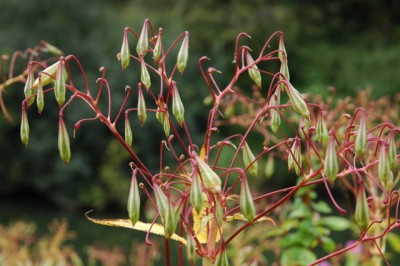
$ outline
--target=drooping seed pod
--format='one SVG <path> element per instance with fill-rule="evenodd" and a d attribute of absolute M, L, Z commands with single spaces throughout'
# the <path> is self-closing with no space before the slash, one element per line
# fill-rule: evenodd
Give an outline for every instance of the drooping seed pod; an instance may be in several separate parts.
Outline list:
<path fill-rule="evenodd" d="M 131 127 L 130 122 L 128 116 L 129 115 L 125 115 L 125 130 L 124 135 L 126 143 L 130 146 L 132 145 L 133 141 L 133 136 Z"/>
<path fill-rule="evenodd" d="M 147 28 L 148 20 L 147 18 L 144 22 L 139 38 L 136 48 L 137 53 L 140 58 L 142 55 L 143 59 L 148 49 L 148 30 Z"/>
<path fill-rule="evenodd" d="M 321 142 L 323 146 L 326 146 L 327 142 L 328 142 L 329 138 L 328 132 L 325 120 L 323 117 L 322 113 L 322 111 L 318 117 L 318 119 L 316 127 L 316 133 L 317 139 Z"/>
<path fill-rule="evenodd" d="M 224 212 L 222 204 L 222 200 L 221 197 L 216 196 L 214 197 L 215 203 L 214 201 L 215 207 L 214 212 L 214 216 L 216 220 L 218 225 L 221 226 L 224 218 Z"/>
<path fill-rule="evenodd" d="M 274 133 L 278 133 L 277 132 L 281 123 L 281 119 L 277 109 L 273 108 L 271 108 L 270 111 L 271 120 L 270 124 L 271 128 Z M 269 106 L 271 107 L 275 107 L 275 106 L 280 104 L 280 86 L 281 88 L 280 84 L 279 86 L 271 97 L 269 101 Z"/>
<path fill-rule="evenodd" d="M 176 228 L 177 224 L 177 220 L 176 213 L 171 202 L 169 201 L 168 200 L 166 215 L 165 213 L 164 232 L 164 237 L 168 239 L 169 238 L 175 233 Z"/>
<path fill-rule="evenodd" d="M 358 156 L 361 158 L 364 154 L 366 150 L 367 146 L 367 140 L 366 121 L 366 117 L 365 112 L 363 109 L 360 120 L 360 124 L 357 131 L 355 142 L 354 147 L 355 145 L 355 150 Z"/>
<path fill-rule="evenodd" d="M 27 78 L 25 83 L 24 90 L 25 98 L 27 99 L 26 102 L 28 107 L 32 105 L 35 99 L 35 95 L 34 97 L 35 91 L 33 87 L 34 81 L 34 76 L 32 66 L 29 65 L 28 70 Z"/>
<path fill-rule="evenodd" d="M 184 121 L 184 107 L 179 94 L 175 81 L 173 81 L 172 84 L 172 112 L 175 118 L 179 124 L 180 125 L 182 126 L 182 124 Z"/>
<path fill-rule="evenodd" d="M 138 118 L 142 126 L 145 122 L 147 118 L 147 112 L 146 105 L 144 97 L 141 86 L 141 84 L 139 84 L 138 89 L 138 97 L 137 112 Z"/>
<path fill-rule="evenodd" d="M 163 126 L 164 132 L 166 137 L 169 137 L 170 133 L 170 122 L 168 117 L 170 116 L 168 116 L 164 118 L 163 122 Z"/>
<path fill-rule="evenodd" d="M 220 178 L 203 159 L 196 155 L 195 156 L 195 157 L 197 164 L 203 183 L 204 187 L 214 194 L 219 194 L 221 191 L 221 180 Z"/>
<path fill-rule="evenodd" d="M 246 167 L 250 166 L 248 170 L 251 174 L 258 177 L 258 163 L 259 162 L 255 161 L 255 157 L 249 146 L 247 142 L 245 141 L 243 146 L 242 149 L 243 160 Z"/>
<path fill-rule="evenodd" d="M 37 97 L 36 101 L 39 114 L 43 112 L 45 102 L 44 101 L 44 93 L 43 88 L 40 82 L 39 83 L 37 89 Z"/>
<path fill-rule="evenodd" d="M 28 145 L 29 139 L 29 134 L 30 130 L 28 118 L 27 113 L 25 107 L 22 108 L 21 117 L 20 134 L 21 142 L 26 146 Z"/>
<path fill-rule="evenodd" d="M 338 172 L 338 164 L 335 146 L 335 142 L 333 134 L 329 140 L 325 157 L 324 166 L 324 174 L 327 179 L 332 183 L 336 180 Z"/>
<path fill-rule="evenodd" d="M 394 133 L 393 131 L 389 136 L 388 140 L 389 146 L 389 154 L 388 152 L 389 163 L 390 169 L 394 172 L 397 166 L 397 154 L 395 138 Z"/>
<path fill-rule="evenodd" d="M 161 109 L 160 105 L 158 105 L 156 115 L 157 120 L 163 125 L 164 124 L 165 116 L 164 112 Z"/>
<path fill-rule="evenodd" d="M 44 41 L 40 42 L 43 44 L 44 49 L 42 51 L 48 52 L 54 55 L 60 56 L 64 53 L 61 50 L 53 45 L 50 44 Z"/>
<path fill-rule="evenodd" d="M 54 90 L 55 97 L 57 102 L 60 107 L 64 104 L 65 100 L 66 88 L 66 84 L 64 74 L 64 61 L 63 63 L 61 59 L 60 61 L 61 61 L 59 65 L 58 65 L 56 77 L 55 81 Z"/>
<path fill-rule="evenodd" d="M 60 157 L 64 162 L 64 163 L 68 163 L 69 162 L 71 158 L 71 154 L 69 137 L 68 132 L 65 125 L 64 121 L 61 117 L 59 120 L 58 140 L 58 146 Z"/>
<path fill-rule="evenodd" d="M 154 194 L 156 199 L 156 203 L 158 210 L 160 216 L 163 223 L 165 223 L 165 220 L 167 212 L 168 206 L 168 202 L 167 198 L 162 190 L 158 184 L 154 183 L 153 186 Z"/>
<path fill-rule="evenodd" d="M 254 60 L 248 51 L 246 54 L 246 60 L 248 68 L 248 72 L 250 77 L 255 83 L 258 87 L 261 87 L 262 85 L 262 81 L 261 74 L 256 64 L 254 64 Z"/>
<path fill-rule="evenodd" d="M 290 80 L 290 75 L 288 67 L 287 58 L 285 57 L 282 62 L 281 65 L 280 69 L 280 73 L 281 73 L 285 76 L 288 81 Z"/>
<path fill-rule="evenodd" d="M 247 179 L 244 175 L 241 182 L 240 197 L 240 208 L 241 212 L 246 219 L 250 222 L 254 222 L 255 213 L 256 215 L 255 208 L 253 198 L 251 194 Z"/>
<path fill-rule="evenodd" d="M 154 61 L 156 64 L 159 60 L 161 55 L 162 47 L 162 30 L 160 27 L 159 31 L 159 35 L 158 33 L 157 40 L 155 46 L 153 50 L 153 55 Z"/>
<path fill-rule="evenodd" d="M 122 70 L 124 70 L 129 66 L 130 60 L 130 52 L 128 40 L 128 32 L 126 28 L 124 31 L 122 44 L 121 49 L 119 56 L 119 59 L 121 63 Z"/>
<path fill-rule="evenodd" d="M 298 91 L 292 86 L 290 82 L 286 81 L 287 85 L 286 91 L 289 97 L 292 104 L 294 110 L 302 116 L 307 119 L 309 119 L 310 114 L 307 106 L 304 100 Z"/>
<path fill-rule="evenodd" d="M 289 153 L 288 160 L 288 166 L 289 170 L 293 168 L 294 168 L 297 175 L 300 175 L 301 171 L 302 162 L 301 155 L 301 146 L 299 141 L 294 141 L 292 146 L 291 148 L 291 152 Z"/>
<path fill-rule="evenodd" d="M 368 228 L 369 222 L 369 209 L 365 190 L 363 186 L 364 185 L 360 185 L 357 190 L 356 201 L 355 211 L 355 215 L 354 217 L 357 224 L 364 230 Z"/>
<path fill-rule="evenodd" d="M 198 214 L 200 214 L 200 212 L 203 206 L 203 195 L 201 185 L 200 177 L 199 177 L 197 169 L 194 169 L 191 177 L 192 181 L 191 183 L 190 196 L 190 202 Z"/>
<path fill-rule="evenodd" d="M 279 44 L 278 49 L 279 49 L 278 53 L 278 57 L 280 60 L 282 64 L 285 55 L 285 57 L 287 56 L 285 47 L 284 43 L 283 36 L 280 36 L 279 40 Z"/>
<path fill-rule="evenodd" d="M 139 219 L 140 213 L 140 208 L 141 204 L 140 199 L 139 188 L 136 175 L 138 170 L 134 169 L 132 173 L 130 188 L 127 207 L 128 214 L 133 226 L 134 226 Z"/>
<path fill-rule="evenodd" d="M 142 57 L 141 64 L 141 81 L 147 90 L 149 89 L 151 85 L 151 81 L 149 73 L 147 69 L 146 64 L 143 58 Z"/>
<path fill-rule="evenodd" d="M 388 156 L 388 150 L 386 146 L 387 145 L 381 144 L 379 156 L 378 169 L 378 177 L 380 180 L 385 190 L 389 191 L 392 189 L 393 183 L 393 173 L 390 168 L 390 164 Z"/>
<path fill-rule="evenodd" d="M 189 56 L 189 32 L 186 31 L 185 34 L 183 41 L 177 56 L 177 69 L 182 75 L 187 65 Z"/>
<path fill-rule="evenodd" d="M 266 162 L 265 169 L 264 173 L 267 178 L 268 178 L 272 177 L 275 171 L 275 161 L 273 156 L 271 155 L 269 155 L 267 160 Z"/>

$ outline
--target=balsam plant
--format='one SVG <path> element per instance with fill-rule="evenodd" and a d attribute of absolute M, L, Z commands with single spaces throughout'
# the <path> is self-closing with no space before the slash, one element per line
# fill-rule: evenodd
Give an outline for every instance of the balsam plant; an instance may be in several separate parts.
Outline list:
<path fill-rule="evenodd" d="M 276 228 L 265 238 L 281 236 L 283 245 L 270 248 L 274 250 L 281 248 L 281 252 L 274 252 L 281 265 L 316 265 L 324 261 L 335 262 L 335 258 L 362 245 L 371 265 L 389 264 L 386 254 L 386 239 L 399 225 L 398 208 L 399 204 L 397 154 L 398 145 L 396 140 L 399 129 L 390 119 L 373 116 L 375 111 L 366 104 L 359 107 L 340 101 L 311 100 L 297 90 L 289 78 L 288 56 L 282 32 L 275 32 L 266 41 L 260 51 L 254 51 L 243 43 L 249 36 L 243 32 L 237 35 L 233 56 L 233 72 L 227 85 L 221 86 L 215 76 L 221 72 L 213 67 L 207 67 L 209 59 L 205 57 L 198 58 L 198 65 L 211 101 L 203 143 L 194 143 L 187 124 L 194 123 L 185 119 L 185 106 L 179 94 L 185 88 L 176 81 L 176 75 L 183 75 L 188 64 L 190 39 L 189 32 L 184 32 L 169 46 L 163 42 L 163 28 L 156 31 L 149 20 L 145 20 L 140 33 L 128 27 L 124 28 L 121 49 L 117 56 L 123 70 L 133 66 L 140 81 L 137 85 L 128 84 L 125 89 L 126 97 L 115 116 L 111 114 L 112 91 L 103 66 L 95 88 L 90 85 L 79 59 L 72 55 L 62 56 L 50 66 L 32 58 L 26 70 L 25 98 L 22 103 L 21 140 L 25 146 L 29 141 L 29 126 L 26 113 L 36 100 L 39 111 L 43 111 L 43 94 L 53 94 L 59 106 L 59 119 L 58 146 L 61 159 L 67 164 L 73 157 L 70 148 L 69 126 L 63 122 L 72 101 L 82 100 L 93 112 L 93 118 L 83 118 L 75 123 L 74 132 L 86 121 L 98 120 L 105 125 L 130 155 L 132 172 L 126 219 L 97 219 L 87 216 L 92 222 L 104 225 L 125 227 L 147 232 L 146 243 L 151 244 L 149 237 L 151 233 L 164 236 L 166 265 L 171 265 L 171 256 L 176 256 L 181 266 L 186 259 L 193 265 L 200 258 L 204 265 L 228 265 L 234 263 L 230 245 L 246 231 L 257 227 L 258 222 L 266 224 L 265 228 Z M 135 131 L 146 130 L 147 116 L 155 116 L 166 136 L 160 140 L 159 170 L 151 170 L 140 158 L 133 147 L 146 145 L 135 141 Z M 343 217 L 330 216 L 333 221 L 354 221 L 358 226 L 358 238 L 346 247 L 330 246 L 319 260 L 311 250 L 319 242 L 331 244 L 326 228 L 334 227 L 327 216 L 318 224 L 314 218 L 336 211 Z M 274 175 L 274 159 L 287 161 L 288 175 L 297 177 L 293 185 L 271 191 L 251 185 L 266 175 L 272 180 L 280 177 Z M 343 209 L 332 188 L 343 188 L 353 196 L 353 207 Z M 143 197 L 147 198 L 155 212 L 149 223 L 140 218 Z M 329 200 L 322 206 L 315 199 L 315 188 L 322 188 Z M 234 126 L 239 131 L 226 137 L 222 132 L 226 126 Z M 170 240 L 179 242 L 177 254 L 172 254 Z M 99 103 L 101 97 L 107 97 L 107 111 L 103 111 Z M 133 95 L 137 96 L 137 106 L 126 106 Z M 133 119 L 138 119 L 143 128 L 131 128 Z M 84 81 L 84 88 L 74 82 L 78 74 Z M 239 81 L 247 85 L 245 90 L 237 88 Z M 296 243 L 305 235 L 310 242 Z M 77 65 L 80 73 L 72 72 L 72 65 Z M 312 226 L 319 226 L 320 231 L 312 232 Z M 279 70 L 271 71 L 278 64 Z M 252 262 L 262 263 L 261 259 Z"/>

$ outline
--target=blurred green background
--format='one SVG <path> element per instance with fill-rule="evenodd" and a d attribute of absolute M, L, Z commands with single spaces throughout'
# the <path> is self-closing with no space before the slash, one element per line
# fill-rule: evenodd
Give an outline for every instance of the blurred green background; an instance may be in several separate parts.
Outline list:
<path fill-rule="evenodd" d="M 122 75 L 116 56 L 121 46 L 123 27 L 128 26 L 139 32 L 145 18 L 149 18 L 157 30 L 160 26 L 164 28 L 164 39 L 168 44 L 184 30 L 190 31 L 190 64 L 184 76 L 179 80 L 181 95 L 184 102 L 191 101 L 190 109 L 186 107 L 187 117 L 196 121 L 189 126 L 195 139 L 200 143 L 205 119 L 203 100 L 207 93 L 197 67 L 197 59 L 202 56 L 212 58 L 211 64 L 223 72 L 218 81 L 222 84 L 228 82 L 233 70 L 232 64 L 234 39 L 238 33 L 244 31 L 253 37 L 247 42 L 256 53 L 274 31 L 284 31 L 292 82 L 299 91 L 327 95 L 329 86 L 334 86 L 340 96 L 354 95 L 356 90 L 371 87 L 373 96 L 390 95 L 397 91 L 400 83 L 400 25 L 399 21 L 400 5 L 399 1 L 355 0 L 325 1 L 266 0 L 174 1 L 139 0 L 135 1 L 77 0 L 54 1 L 46 0 L 0 0 L 0 54 L 8 54 L 34 46 L 42 39 L 79 58 L 87 72 L 90 84 L 94 86 L 101 66 L 106 67 L 113 94 L 114 108 L 123 100 L 125 84 L 135 87 L 139 76 L 138 68 L 132 68 Z M 123 217 L 130 178 L 129 158 L 100 123 L 91 123 L 82 126 L 72 144 L 72 161 L 66 167 L 59 158 L 57 148 L 57 106 L 48 105 L 40 118 L 34 111 L 29 113 L 31 124 L 31 136 L 28 151 L 24 148 L 19 139 L 20 102 L 23 98 L 23 84 L 18 84 L 7 89 L 3 95 L 15 123 L 10 125 L 0 114 L 0 221 L 5 222 L 19 217 L 38 218 L 45 216 L 44 212 L 37 216 L 36 208 L 49 205 L 61 211 L 59 215 L 72 212 L 86 223 L 81 211 L 93 208 L 97 210 L 114 211 Z M 158 165 L 158 142 L 153 143 L 154 136 L 163 132 L 161 128 L 152 125 L 150 120 L 142 131 L 138 130 L 135 141 L 142 144 L 137 151 L 146 163 L 153 167 Z M 71 109 L 66 114 L 66 121 L 72 134 L 72 126 L 78 119 L 92 116 L 88 109 Z M 40 204 L 30 205 L 37 200 Z"/>

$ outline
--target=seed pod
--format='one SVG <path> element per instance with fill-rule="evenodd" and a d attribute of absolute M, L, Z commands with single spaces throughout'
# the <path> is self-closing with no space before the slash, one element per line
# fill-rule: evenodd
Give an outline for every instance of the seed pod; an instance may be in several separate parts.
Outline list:
<path fill-rule="evenodd" d="M 281 73 L 285 76 L 288 81 L 290 80 L 290 76 L 288 68 L 287 58 L 285 57 L 282 62 L 281 65 L 280 69 L 280 73 Z"/>
<path fill-rule="evenodd" d="M 196 169 L 194 169 L 192 175 L 192 179 L 190 193 L 190 202 L 198 214 L 200 214 L 200 212 L 203 206 L 203 196 L 202 191 L 200 178 Z"/>
<path fill-rule="evenodd" d="M 264 171 L 266 177 L 268 178 L 272 177 L 273 173 L 274 175 L 275 169 L 275 162 L 274 157 L 270 155 L 269 157 L 268 155 L 268 158 L 266 162 L 265 171 L 265 173 Z"/>
<path fill-rule="evenodd" d="M 396 144 L 394 136 L 394 132 L 389 135 L 388 143 L 389 141 L 389 154 L 388 152 L 389 163 L 390 169 L 394 172 L 397 166 L 397 155 Z"/>
<path fill-rule="evenodd" d="M 388 191 L 392 189 L 393 183 L 393 173 L 390 168 L 390 165 L 388 155 L 388 150 L 386 146 L 387 145 L 381 144 L 379 156 L 378 169 L 378 178 L 379 178 L 381 182 L 383 187 Z"/>
<path fill-rule="evenodd" d="M 42 86 L 46 86 L 47 85 L 54 80 L 55 80 L 58 73 L 59 65 L 61 61 L 60 59 L 59 61 L 48 67 L 42 71 L 41 72 L 41 79 L 40 81 Z M 39 79 L 38 78 L 34 81 L 33 88 L 37 88 L 37 87 L 39 83 Z M 67 75 L 65 67 L 63 67 L 63 74 L 65 80 L 67 77 Z"/>
<path fill-rule="evenodd" d="M 278 130 L 281 123 L 281 119 L 279 113 L 274 109 L 270 109 L 271 119 L 270 125 L 273 132 L 276 133 L 277 133 Z"/>
<path fill-rule="evenodd" d="M 61 50 L 54 46 L 46 42 L 43 42 L 44 45 L 43 45 L 45 49 L 43 50 L 50 53 L 51 53 L 51 54 L 60 56 L 64 53 Z"/>
<path fill-rule="evenodd" d="M 242 179 L 240 193 L 240 208 L 243 215 L 249 222 L 253 222 L 254 221 L 255 213 L 255 208 L 254 203 L 249 187 L 248 182 L 246 177 L 244 176 Z"/>
<path fill-rule="evenodd" d="M 278 56 L 282 64 L 285 55 L 285 57 L 287 56 L 285 47 L 284 45 L 283 36 L 280 36 L 279 41 L 279 45 L 278 50 L 279 48 Z"/>
<path fill-rule="evenodd" d="M 332 135 L 329 140 L 324 163 L 324 174 L 327 179 L 332 183 L 336 180 L 338 172 L 338 164 L 335 147 L 334 136 Z"/>
<path fill-rule="evenodd" d="M 141 64 L 141 81 L 147 90 L 149 89 L 151 85 L 151 81 L 149 73 L 146 66 L 145 62 L 142 57 Z"/>
<path fill-rule="evenodd" d="M 130 60 L 130 52 L 128 40 L 128 32 L 126 29 L 124 32 L 122 46 L 121 45 L 121 50 L 119 55 L 119 59 L 121 63 L 122 69 L 123 70 L 124 70 L 129 66 Z"/>
<path fill-rule="evenodd" d="M 245 141 L 243 146 L 242 149 L 243 160 L 246 167 L 247 168 L 250 164 L 250 166 L 248 170 L 252 175 L 257 176 L 258 176 L 258 163 L 259 162 L 255 161 L 255 157 L 249 146 L 247 142 Z"/>
<path fill-rule="evenodd" d="M 131 146 L 133 141 L 133 136 L 131 127 L 130 122 L 128 116 L 129 115 L 125 115 L 125 140 L 128 145 Z"/>
<path fill-rule="evenodd" d="M 365 230 L 368 227 L 369 223 L 369 209 L 366 195 L 364 187 L 360 185 L 357 190 L 356 200 L 355 215 L 354 217 L 356 222 L 360 227 L 361 228 Z"/>
<path fill-rule="evenodd" d="M 167 198 L 164 193 L 161 189 L 158 184 L 154 183 L 153 186 L 154 194 L 156 199 L 156 203 L 158 210 L 160 216 L 163 223 L 165 223 L 165 220 L 167 212 L 168 206 L 168 202 Z"/>
<path fill-rule="evenodd" d="M 214 197 L 215 201 L 215 206 L 214 215 L 216 219 L 218 225 L 221 226 L 223 221 L 224 216 L 224 212 L 222 204 L 221 199 L 220 197 Z"/>
<path fill-rule="evenodd" d="M 37 89 L 37 99 L 36 101 L 39 114 L 40 112 L 41 114 L 44 108 L 44 95 L 43 88 L 40 82 L 39 83 Z"/>
<path fill-rule="evenodd" d="M 68 163 L 69 162 L 71 158 L 71 154 L 69 137 L 68 132 L 66 128 L 65 124 L 62 118 L 60 118 L 59 121 L 58 141 L 58 146 L 60 157 L 64 162 L 64 163 Z"/>
<path fill-rule="evenodd" d="M 161 109 L 159 105 L 157 108 L 156 117 L 159 122 L 163 125 L 164 124 L 165 116 L 164 112 Z"/>
<path fill-rule="evenodd" d="M 167 137 L 170 135 L 170 122 L 168 118 L 169 117 L 165 117 L 163 121 L 163 127 L 166 138 Z"/>
<path fill-rule="evenodd" d="M 153 51 L 154 62 L 157 63 L 159 60 L 161 55 L 162 47 L 162 30 L 160 27 L 159 32 L 159 34 L 158 34 L 156 43 L 154 48 Z"/>
<path fill-rule="evenodd" d="M 310 114 L 307 106 L 305 102 L 298 91 L 289 83 L 291 82 L 287 82 L 287 86 L 286 90 L 292 104 L 294 110 L 305 118 L 308 119 Z"/>
<path fill-rule="evenodd" d="M 168 201 L 166 214 L 165 214 L 164 233 L 165 238 L 170 238 L 175 232 L 177 224 L 178 219 L 177 219 L 175 210 L 174 209 L 171 202 L 169 201 Z"/>
<path fill-rule="evenodd" d="M 366 150 L 367 146 L 367 142 L 366 123 L 366 118 L 365 111 L 362 111 L 361 117 L 360 120 L 360 124 L 358 129 L 354 146 L 355 146 L 355 150 L 358 156 L 361 158 L 364 154 Z"/>
<path fill-rule="evenodd" d="M 318 140 L 323 144 L 321 145 L 326 146 L 327 142 L 328 142 L 329 138 L 328 132 L 325 120 L 323 117 L 322 112 L 321 112 L 318 118 L 317 124 L 316 127 L 316 133 Z"/>
<path fill-rule="evenodd" d="M 199 156 L 195 155 L 197 157 L 195 157 L 198 167 L 203 183 L 204 187 L 214 194 L 219 194 L 221 191 L 221 180 L 220 178 L 203 159 L 202 160 Z"/>
<path fill-rule="evenodd" d="M 62 62 L 58 65 L 57 72 L 54 88 L 54 91 L 56 100 L 59 106 L 61 107 L 65 101 L 66 85 L 65 79 L 64 76 L 64 69 L 63 71 L 64 66 L 64 62 Z"/>
<path fill-rule="evenodd" d="M 148 49 L 148 33 L 147 26 L 148 20 L 147 18 L 144 22 L 139 38 L 136 49 L 138 56 L 141 57 L 142 55 L 143 59 L 146 54 L 146 52 Z"/>
<path fill-rule="evenodd" d="M 301 172 L 302 161 L 301 156 L 301 147 L 299 141 L 294 141 L 292 146 L 291 148 L 291 152 L 289 153 L 288 160 L 288 166 L 289 170 L 293 168 L 294 168 L 297 175 L 299 175 Z"/>
<path fill-rule="evenodd" d="M 186 31 L 185 34 L 182 44 L 178 53 L 177 60 L 177 69 L 182 75 L 187 65 L 189 54 L 188 50 L 189 48 L 189 32 Z"/>
<path fill-rule="evenodd" d="M 137 169 L 133 170 L 131 181 L 129 194 L 127 208 L 128 214 L 133 226 L 134 226 L 139 219 L 140 213 L 140 208 L 141 204 L 140 199 L 139 188 L 136 175 L 137 173 Z"/>
<path fill-rule="evenodd" d="M 137 112 L 138 118 L 142 126 L 145 122 L 147 118 L 147 114 L 146 105 L 142 90 L 141 86 L 139 83 L 138 90 L 138 99 Z"/>
<path fill-rule="evenodd" d="M 246 54 L 246 59 L 248 68 L 248 72 L 250 77 L 255 83 L 258 87 L 261 87 L 262 83 L 261 73 L 260 73 L 256 64 L 254 64 L 254 60 L 248 51 Z"/>
<path fill-rule="evenodd" d="M 26 146 L 28 145 L 29 139 L 29 133 L 30 129 L 28 119 L 27 113 L 25 107 L 23 107 L 22 110 L 21 117 L 20 134 L 21 142 Z"/>
<path fill-rule="evenodd" d="M 179 94 L 175 81 L 173 81 L 172 84 L 172 112 L 175 118 L 179 124 L 180 125 L 182 126 L 182 124 L 184 121 L 184 107 Z"/>
<path fill-rule="evenodd" d="M 29 66 L 28 69 L 27 79 L 26 80 L 24 90 L 25 98 L 27 99 L 26 102 L 28 107 L 32 105 L 35 99 L 35 95 L 34 97 L 35 91 L 33 87 L 34 81 L 34 77 L 33 70 L 31 66 Z"/>

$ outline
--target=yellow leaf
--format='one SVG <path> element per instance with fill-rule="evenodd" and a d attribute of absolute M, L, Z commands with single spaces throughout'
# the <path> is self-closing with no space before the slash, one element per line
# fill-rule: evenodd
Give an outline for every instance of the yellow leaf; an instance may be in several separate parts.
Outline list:
<path fill-rule="evenodd" d="M 98 224 L 108 226 L 123 227 L 131 229 L 145 232 L 149 232 L 158 235 L 163 235 L 164 237 L 164 228 L 162 225 L 158 224 L 144 223 L 140 221 L 136 222 L 137 223 L 133 226 L 132 227 L 132 222 L 128 219 L 98 219 L 92 218 L 87 215 L 90 211 L 85 213 L 86 218 L 92 222 Z M 174 240 L 183 243 L 181 244 L 187 245 L 187 240 L 176 234 L 173 234 L 170 238 Z"/>

